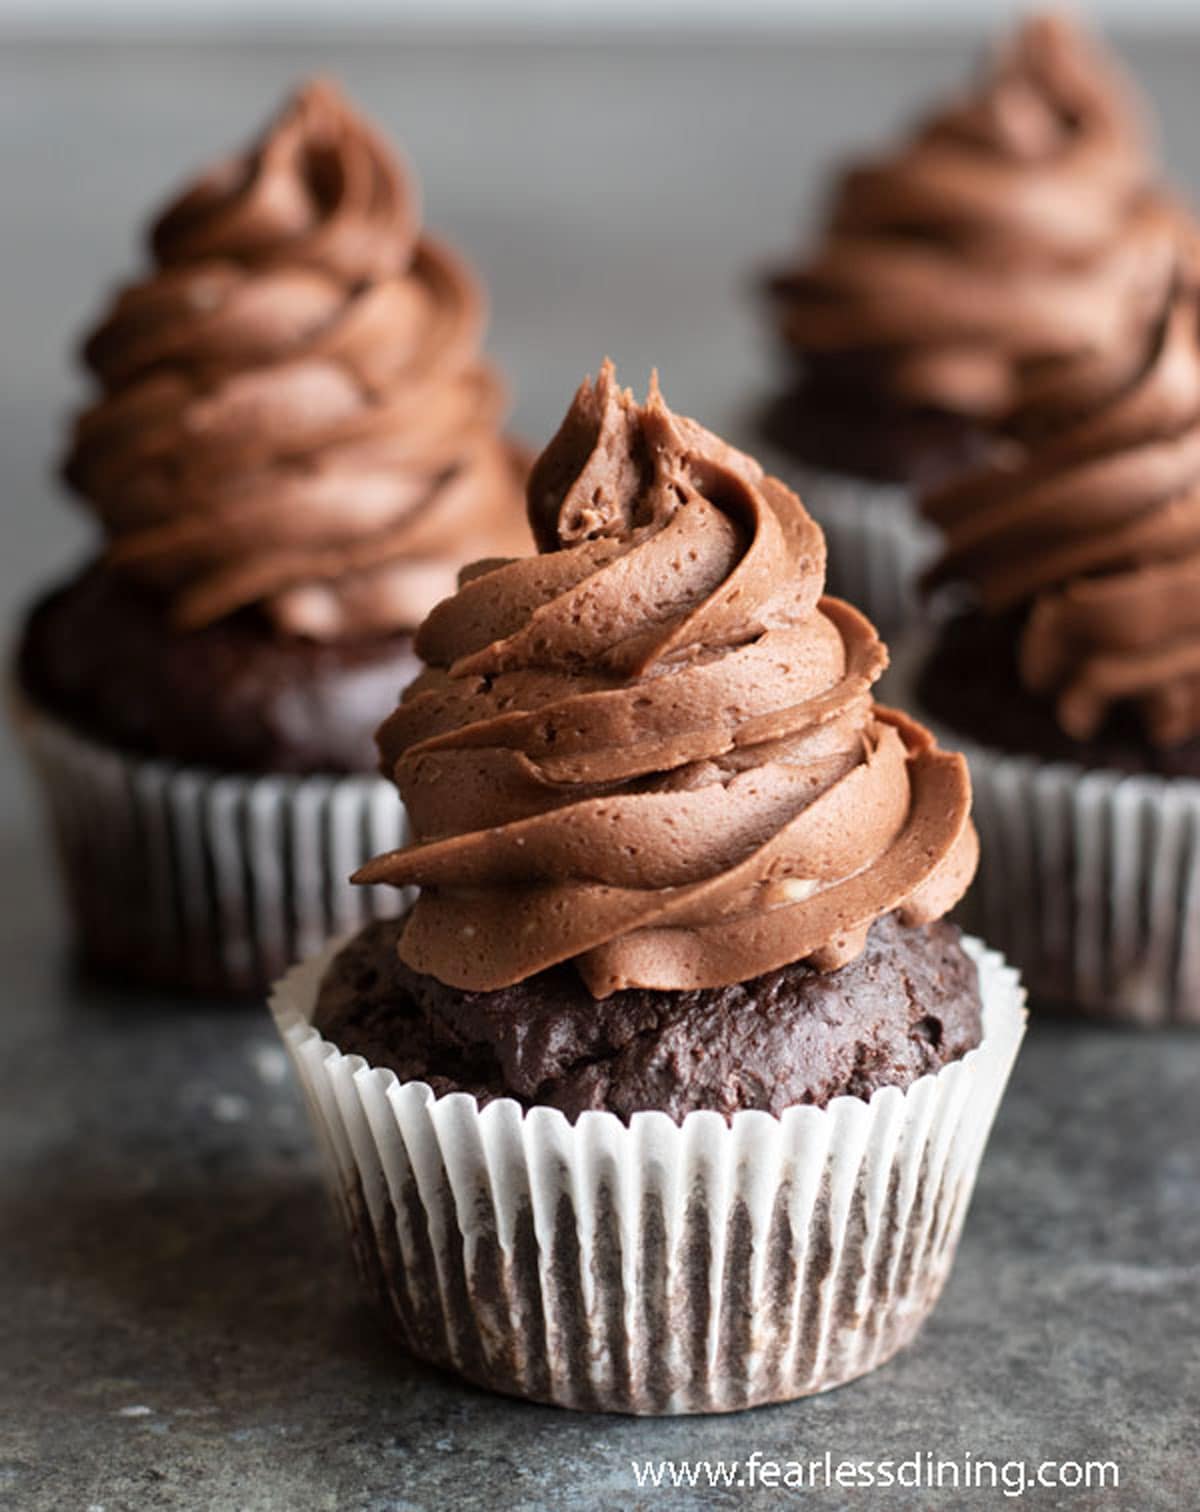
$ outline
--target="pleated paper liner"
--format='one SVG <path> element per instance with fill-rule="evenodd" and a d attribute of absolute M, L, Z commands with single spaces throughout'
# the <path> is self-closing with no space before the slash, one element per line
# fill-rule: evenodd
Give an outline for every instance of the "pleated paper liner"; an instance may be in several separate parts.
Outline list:
<path fill-rule="evenodd" d="M 11 700 L 15 725 L 43 790 L 78 951 L 90 968 L 156 985 L 220 994 L 258 993 L 296 958 L 314 952 L 329 938 L 405 906 L 404 894 L 388 888 L 353 888 L 347 878 L 363 860 L 403 843 L 403 810 L 394 786 L 376 775 L 316 777 L 224 774 L 138 757 L 80 735 L 15 693 Z"/>
<path fill-rule="evenodd" d="M 976 880 L 956 915 L 967 929 L 984 935 L 1019 967 L 1031 997 L 1052 1006 L 1092 1017 L 1140 1025 L 1200 1024 L 1200 781 L 1130 775 L 995 751 L 962 737 L 922 711 L 913 693 L 929 641 L 916 633 L 899 649 L 883 694 L 930 725 L 943 745 L 964 751 L 970 763 L 981 858 Z"/>
<path fill-rule="evenodd" d="M 320 980 L 337 947 L 291 972 L 274 990 L 272 1010 L 294 1063 L 361 1272 L 412 1352 L 494 1390 L 573 1408 L 638 1413 L 724 1412 L 822 1391 L 874 1369 L 911 1340 L 934 1305 L 950 1269 L 981 1153 L 1025 1027 L 1024 994 L 1014 972 L 994 953 L 968 941 L 980 968 L 984 1005 L 984 1040 L 968 1056 L 910 1085 L 783 1114 L 694 1112 L 679 1125 L 662 1112 L 637 1113 L 627 1125 L 608 1112 L 586 1112 L 572 1126 L 561 1112 L 500 1099 L 483 1106 L 463 1092 L 435 1098 L 430 1088 L 343 1054 L 311 1026 Z"/>

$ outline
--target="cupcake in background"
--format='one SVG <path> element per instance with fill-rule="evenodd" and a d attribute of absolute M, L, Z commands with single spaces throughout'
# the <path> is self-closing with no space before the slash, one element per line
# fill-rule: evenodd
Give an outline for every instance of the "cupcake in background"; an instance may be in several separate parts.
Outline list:
<path fill-rule="evenodd" d="M 985 458 L 991 437 L 1008 427 L 1031 385 L 1062 362 L 1087 364 L 1099 376 L 1151 322 L 1169 277 L 1174 208 L 1160 197 L 1137 103 L 1117 66 L 1072 22 L 1056 14 L 1030 18 L 988 57 L 980 76 L 962 97 L 935 111 L 893 152 L 849 166 L 836 184 L 824 234 L 811 254 L 771 278 L 771 310 L 794 376 L 763 414 L 765 436 L 788 460 L 787 474 L 830 538 L 831 589 L 863 605 L 887 634 L 914 615 L 916 571 L 928 560 L 933 540 L 911 511 L 914 494 Z"/>
<path fill-rule="evenodd" d="M 529 479 L 529 513 L 540 555 L 468 569 L 458 594 L 432 611 L 416 638 L 426 668 L 378 732 L 383 770 L 394 777 L 411 819 L 413 842 L 362 867 L 358 881 L 421 890 L 404 918 L 379 921 L 286 977 L 272 1002 L 332 1169 L 360 1268 L 413 1351 L 493 1389 L 578 1408 L 640 1412 L 722 1411 L 821 1391 L 876 1367 L 915 1335 L 948 1274 L 980 1154 L 1023 1030 L 1022 995 L 1012 971 L 941 918 L 968 886 L 977 858 L 966 763 L 870 694 L 887 656 L 871 624 L 847 604 L 824 597 L 824 538 L 795 495 L 748 458 L 667 408 L 656 388 L 638 405 L 607 366 L 581 390 Z"/>
<path fill-rule="evenodd" d="M 1133 376 L 1117 393 L 1094 405 L 1092 374 L 1064 373 L 1027 413 L 1037 441 L 928 495 L 925 515 L 942 533 L 944 551 L 926 578 L 930 588 L 953 590 L 957 602 L 924 655 L 914 646 L 901 657 L 917 705 L 954 739 L 969 743 L 984 857 L 969 913 L 1025 970 L 1032 991 L 1058 1004 L 1107 1017 L 1145 1022 L 1200 1021 L 1200 288 L 1186 256 L 1151 334 L 1126 361 Z"/>
<path fill-rule="evenodd" d="M 19 648 L 18 718 L 46 790 L 82 953 L 93 964 L 161 982 L 215 989 L 256 989 L 301 948 L 364 916 L 344 876 L 399 825 L 373 771 L 377 715 L 418 669 L 412 633 L 432 604 L 452 591 L 464 560 L 526 549 L 522 501 L 526 459 L 501 433 L 504 386 L 480 353 L 485 305 L 477 280 L 454 251 L 421 231 L 415 190 L 400 159 L 329 83 L 303 87 L 250 150 L 206 173 L 159 217 L 152 231 L 153 271 L 120 292 L 84 348 L 100 394 L 77 419 L 64 473 L 104 532 L 97 558 L 33 607 Z"/>

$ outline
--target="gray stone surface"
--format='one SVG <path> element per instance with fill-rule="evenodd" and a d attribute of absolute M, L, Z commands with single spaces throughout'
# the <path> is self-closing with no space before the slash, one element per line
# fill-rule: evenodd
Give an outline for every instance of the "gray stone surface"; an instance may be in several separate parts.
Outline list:
<path fill-rule="evenodd" d="M 64 1509 L 571 1508 L 778 1506 L 782 1493 L 758 1489 L 637 1492 L 629 1462 L 658 1457 L 906 1457 L 917 1451 L 1007 1459 L 1118 1460 L 1122 1490 L 1031 1493 L 1030 1506 L 1174 1512 L 1200 1503 L 1200 1038 L 1035 1024 L 986 1160 L 954 1277 L 935 1317 L 914 1349 L 871 1378 L 821 1399 L 726 1419 L 643 1422 L 582 1417 L 486 1397 L 404 1359 L 358 1303 L 295 1097 L 262 1009 L 130 997 L 72 979 L 45 849 L 25 776 L 7 742 L 0 755 L 4 1052 L 0 1080 L 0 1506 L 34 1512 Z M 47 473 L 62 414 L 78 389 L 67 356 L 73 335 L 132 257 L 131 228 L 183 168 L 242 136 L 293 75 L 328 66 L 408 144 L 424 175 L 430 220 L 467 246 L 490 278 L 496 311 L 492 346 L 519 386 L 518 423 L 535 440 L 549 434 L 578 378 L 608 350 L 637 385 L 656 361 L 671 403 L 736 437 L 765 368 L 746 285 L 753 266 L 787 244 L 827 157 L 873 135 L 963 65 L 964 46 L 662 46 L 486 49 L 391 44 L 351 48 L 8 49 L 0 61 L 0 176 L 4 197 L 0 325 L 4 515 L 0 608 L 10 623 L 24 597 L 80 551 L 87 525 L 64 506 Z M 1132 55 L 1159 100 L 1175 169 L 1200 171 L 1194 131 L 1194 79 L 1200 47 L 1144 43 Z M 1003 1506 L 1002 1493 L 831 1491 L 812 1499 L 829 1508 Z"/>

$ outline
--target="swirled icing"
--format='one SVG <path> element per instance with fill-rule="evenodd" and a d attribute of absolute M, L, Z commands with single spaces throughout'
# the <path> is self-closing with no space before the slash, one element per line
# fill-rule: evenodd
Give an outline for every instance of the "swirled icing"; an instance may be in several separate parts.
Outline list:
<path fill-rule="evenodd" d="M 893 911 L 912 924 L 938 918 L 963 892 L 976 862 L 966 766 L 909 719 L 875 705 L 870 691 L 887 658 L 873 627 L 849 605 L 824 597 L 824 536 L 793 493 L 699 425 L 670 413 L 656 387 L 639 406 L 606 364 L 595 383 L 586 381 L 531 475 L 527 502 L 540 555 L 468 570 L 458 595 L 435 608 L 419 631 L 416 647 L 429 666 L 378 733 L 383 770 L 398 782 L 417 840 L 363 867 L 356 880 L 421 887 L 399 944 L 406 963 L 451 985 L 484 991 L 524 979 L 557 962 L 573 961 L 597 998 L 627 986 L 679 989 L 731 984 L 799 959 L 829 970 L 857 956 L 875 919 Z"/>
<path fill-rule="evenodd" d="M 121 294 L 86 344 L 85 355 L 104 392 L 78 419 L 65 473 L 104 524 L 110 565 L 167 596 L 176 626 L 193 629 L 255 604 L 285 631 L 325 640 L 412 627 L 452 588 L 464 560 L 525 549 L 520 497 L 525 461 L 498 432 L 505 399 L 498 375 L 479 355 L 485 308 L 479 285 L 456 252 L 421 232 L 414 190 L 398 157 L 327 83 L 302 88 L 251 150 L 207 172 L 158 218 L 151 239 L 157 267 Z"/>
<path fill-rule="evenodd" d="M 1200 734 L 1200 298 L 1193 278 L 1182 271 L 1135 378 L 1121 393 L 1071 425 L 932 494 L 923 503 L 924 512 L 944 532 L 944 553 L 929 575 L 929 585 L 969 583 L 985 612 L 1025 611 L 1019 659 L 1022 679 L 1032 692 L 1053 698 L 1059 724 L 1068 735 L 1083 741 L 1098 731 L 1116 704 L 1136 707 L 1152 742 L 1169 747 Z"/>
<path fill-rule="evenodd" d="M 996 422 L 1026 404 L 1048 365 L 1067 362 L 1111 369 L 1138 349 L 1169 279 L 1176 207 L 1156 192 L 1138 112 L 1123 78 L 1076 27 L 1061 16 L 1033 17 L 993 56 L 973 90 L 928 118 L 898 151 L 851 167 L 838 184 L 826 237 L 810 258 L 772 280 L 780 330 L 787 347 L 814 362 L 854 357 L 856 380 L 893 402 Z"/>

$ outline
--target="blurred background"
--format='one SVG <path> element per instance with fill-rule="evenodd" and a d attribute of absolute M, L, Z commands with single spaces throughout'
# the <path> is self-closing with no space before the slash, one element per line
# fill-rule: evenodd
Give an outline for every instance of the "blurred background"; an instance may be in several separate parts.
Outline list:
<path fill-rule="evenodd" d="M 64 422 L 84 391 L 73 348 L 114 287 L 141 264 L 140 233 L 151 211 L 196 168 L 247 141 L 300 78 L 329 71 L 407 153 L 422 184 L 427 223 L 452 238 L 480 269 L 492 296 L 491 349 L 512 380 L 515 425 L 537 445 L 549 435 L 578 379 L 608 351 L 635 385 L 657 363 L 673 404 L 740 435 L 740 402 L 767 381 L 769 355 L 752 290 L 758 270 L 798 244 L 828 174 L 846 154 L 881 141 L 932 100 L 961 85 L 979 48 L 1032 6 L 992 0 L 612 0 L 0 0 L 0 173 L 16 213 L 6 217 L 0 311 L 6 336 L 0 402 L 10 488 L 22 502 L 22 517 L 8 526 L 17 580 L 41 578 L 79 550 L 87 529 L 52 478 Z M 1200 28 L 1200 0 L 1098 0 L 1074 8 L 1107 34 L 1156 106 L 1167 165 L 1187 185 Z"/>
<path fill-rule="evenodd" d="M 1001 0 L 849 0 L 603 0 L 437 0 L 209 0 L 1 0 L 0 23 L 28 33 L 112 32 L 137 30 L 203 32 L 236 31 L 242 35 L 273 30 L 332 32 L 358 27 L 484 28 L 500 32 L 527 29 L 594 32 L 633 27 L 647 31 L 669 25 L 736 33 L 758 28 L 820 27 L 824 29 L 851 29 L 885 24 L 910 30 L 982 24 L 1028 8 Z M 1168 23 L 1200 28 L 1200 9 L 1195 0 L 1096 0 L 1082 8 L 1097 19 L 1146 30 Z"/>
<path fill-rule="evenodd" d="M 80 558 L 94 535 L 54 476 L 68 418 L 87 392 L 74 350 L 114 288 L 143 266 L 142 231 L 152 211 L 199 167 L 248 141 L 296 83 L 312 73 L 331 73 L 406 153 L 422 186 L 426 224 L 452 239 L 479 269 L 492 299 L 488 346 L 511 383 L 514 428 L 537 447 L 551 435 L 579 379 L 610 353 L 626 382 L 641 387 L 656 364 L 671 404 L 751 447 L 748 412 L 771 382 L 772 352 L 755 294 L 760 271 L 802 243 L 829 175 L 844 156 L 882 142 L 931 102 L 962 86 L 982 45 L 1031 7 L 986 0 L 573 0 L 0 0 L 0 176 L 11 212 L 4 217 L 5 280 L 0 280 L 0 411 L 8 502 L 0 622 L 11 624 L 35 588 Z M 1167 167 L 1189 187 L 1200 32 L 1199 0 L 1100 0 L 1077 9 L 1106 34 L 1155 106 Z"/>

